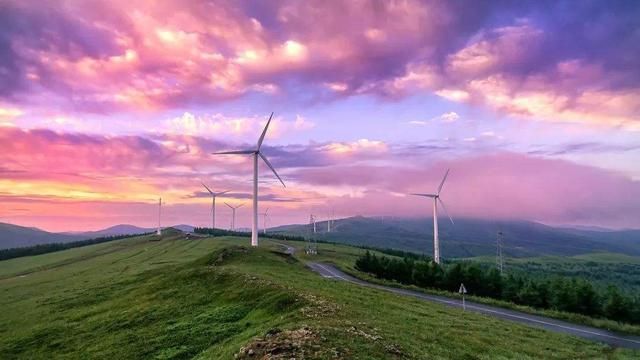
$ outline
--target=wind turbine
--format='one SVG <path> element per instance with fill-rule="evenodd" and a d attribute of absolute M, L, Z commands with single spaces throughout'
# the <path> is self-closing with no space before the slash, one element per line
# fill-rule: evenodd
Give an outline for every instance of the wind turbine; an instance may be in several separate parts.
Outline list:
<path fill-rule="evenodd" d="M 212 198 L 212 211 L 211 209 L 212 215 L 212 229 L 215 229 L 215 211 L 216 197 L 220 195 L 222 195 L 230 191 L 230 190 L 225 191 L 217 193 L 216 193 L 212 191 L 203 183 L 202 184 L 210 194 Z"/>
<path fill-rule="evenodd" d="M 232 209 L 232 217 L 231 230 L 234 231 L 235 231 L 235 218 L 236 210 L 244 205 L 245 204 L 241 204 L 235 207 L 225 202 L 225 205 Z"/>
<path fill-rule="evenodd" d="M 433 198 L 434 203 L 433 203 L 434 243 L 434 261 L 438 264 L 440 264 L 440 250 L 438 234 L 438 223 L 437 219 L 438 201 L 443 209 L 445 213 L 449 218 L 452 224 L 454 224 L 453 220 L 449 215 L 443 202 L 440 197 L 440 193 L 444 184 L 449 172 L 448 168 L 439 186 L 436 194 L 429 194 L 415 193 L 411 195 Z"/>
<path fill-rule="evenodd" d="M 267 232 L 267 224 L 268 212 L 269 208 L 267 208 L 264 213 L 261 213 L 259 214 L 263 216 L 263 234 L 266 234 Z"/>
<path fill-rule="evenodd" d="M 158 222 L 157 235 L 160 236 L 161 234 L 161 212 L 162 200 L 160 196 L 159 201 L 158 218 Z"/>
<path fill-rule="evenodd" d="M 222 152 L 212 153 L 215 155 L 236 154 L 249 155 L 253 155 L 253 196 L 252 227 L 251 246 L 258 246 L 258 158 L 259 156 L 273 172 L 285 188 L 286 186 L 264 154 L 260 150 L 271 120 L 273 115 L 272 112 L 261 135 L 255 149 Z"/>

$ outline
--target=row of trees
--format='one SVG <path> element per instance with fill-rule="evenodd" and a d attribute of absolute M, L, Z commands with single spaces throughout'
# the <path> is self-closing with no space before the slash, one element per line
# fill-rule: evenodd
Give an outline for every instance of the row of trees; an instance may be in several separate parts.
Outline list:
<path fill-rule="evenodd" d="M 616 286 L 611 285 L 605 290 L 600 290 L 587 280 L 557 276 L 550 279 L 543 279 L 517 275 L 502 276 L 496 268 L 486 268 L 472 262 L 455 262 L 443 267 L 427 258 L 420 259 L 408 258 L 401 259 L 375 255 L 368 251 L 356 261 L 356 269 L 370 273 L 379 278 L 393 280 L 405 284 L 456 292 L 462 282 L 470 294 L 502 300 L 542 309 L 551 309 L 610 319 L 630 323 L 640 324 L 640 298 L 622 294 Z"/>
<path fill-rule="evenodd" d="M 96 244 L 132 237 L 142 236 L 147 234 L 131 234 L 129 235 L 124 235 L 106 236 L 87 240 L 83 240 L 64 243 L 54 243 L 42 244 L 26 247 L 4 249 L 0 250 L 0 261 L 20 257 L 37 255 L 64 250 L 72 248 L 81 247 Z"/>

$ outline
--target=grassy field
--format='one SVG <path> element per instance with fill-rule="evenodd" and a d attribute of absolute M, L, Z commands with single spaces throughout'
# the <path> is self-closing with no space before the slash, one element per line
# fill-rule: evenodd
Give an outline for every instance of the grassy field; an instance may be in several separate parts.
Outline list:
<path fill-rule="evenodd" d="M 0 262 L 0 352 L 2 359 L 99 358 L 210 359 L 259 358 L 267 351 L 274 356 L 317 359 L 428 358 L 484 359 L 507 358 L 528 359 L 637 358 L 640 353 L 612 348 L 578 339 L 392 294 L 319 277 L 305 267 L 306 256 L 299 250 L 294 258 L 279 253 L 280 245 L 265 241 L 259 249 L 249 248 L 248 239 L 230 238 L 184 239 L 178 235 L 150 242 L 151 237 L 134 238 L 42 255 Z M 330 261 L 349 268 L 361 250 L 349 247 L 320 244 L 321 255 L 313 260 Z M 290 242 L 301 249 L 302 243 Z"/>

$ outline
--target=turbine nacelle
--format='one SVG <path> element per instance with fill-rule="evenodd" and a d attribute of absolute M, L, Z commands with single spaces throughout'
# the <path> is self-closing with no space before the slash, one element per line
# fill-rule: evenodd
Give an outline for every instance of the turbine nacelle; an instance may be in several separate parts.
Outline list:
<path fill-rule="evenodd" d="M 441 205 L 445 213 L 453 225 L 455 223 L 454 222 L 447 210 L 445 205 L 440 196 L 443 186 L 447 178 L 449 173 L 449 169 L 447 169 L 443 178 L 441 182 L 438 187 L 437 191 L 435 194 L 425 193 L 412 193 L 411 195 L 431 198 L 434 199 L 434 200 L 436 204 L 436 208 L 438 203 Z"/>

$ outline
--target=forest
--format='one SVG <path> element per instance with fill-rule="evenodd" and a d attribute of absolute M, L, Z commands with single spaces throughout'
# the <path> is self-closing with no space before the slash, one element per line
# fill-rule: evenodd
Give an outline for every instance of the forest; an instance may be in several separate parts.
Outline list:
<path fill-rule="evenodd" d="M 537 276 L 528 276 L 522 273 L 503 275 L 495 268 L 489 268 L 476 263 L 463 261 L 449 263 L 444 266 L 437 264 L 427 257 L 420 259 L 406 257 L 402 258 L 393 258 L 385 256 L 377 256 L 368 251 L 356 260 L 356 269 L 373 275 L 381 279 L 393 280 L 406 285 L 414 285 L 425 288 L 457 292 L 462 282 L 469 294 L 501 300 L 540 309 L 549 309 L 585 315 L 598 318 L 604 318 L 634 324 L 640 324 L 640 297 L 623 293 L 616 285 L 610 285 L 604 289 L 593 284 L 589 280 L 559 276 L 544 278 Z"/>

